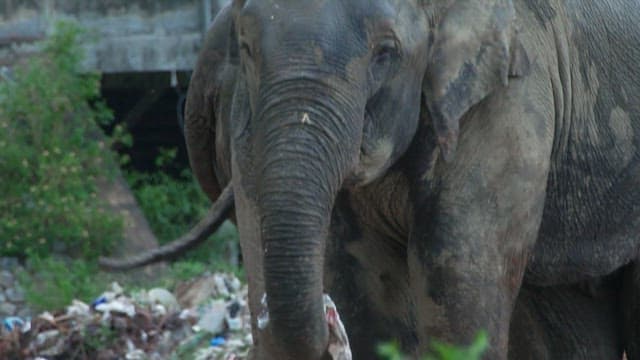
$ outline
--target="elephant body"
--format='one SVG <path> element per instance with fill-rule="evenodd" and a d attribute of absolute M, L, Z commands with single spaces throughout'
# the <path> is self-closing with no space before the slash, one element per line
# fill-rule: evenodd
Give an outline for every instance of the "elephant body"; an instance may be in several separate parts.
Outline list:
<path fill-rule="evenodd" d="M 490 333 L 489 359 L 576 359 L 598 354 L 597 359 L 640 358 L 637 260 L 640 228 L 640 71 L 635 62 L 640 58 L 640 4 L 630 1 L 493 0 L 407 1 L 235 1 L 218 15 L 205 41 L 190 87 L 185 128 L 192 167 L 205 192 L 214 200 L 226 184 L 233 185 L 237 221 L 249 287 L 249 302 L 254 316 L 262 311 L 261 299 L 266 292 L 271 323 L 263 330 L 253 318 L 254 359 L 321 359 L 328 337 L 319 301 L 322 291 L 330 294 L 343 318 L 356 359 L 373 359 L 377 343 L 396 338 L 414 357 L 427 353 L 432 339 L 467 344 L 481 328 Z"/>
<path fill-rule="evenodd" d="M 619 309 L 618 287 L 616 279 L 604 286 L 598 285 L 596 291 L 575 285 L 547 287 L 542 288 L 524 284 L 520 292 L 513 312 L 509 338 L 509 358 L 521 360 L 562 359 L 622 359 L 621 352 L 624 347 L 622 321 Z"/>

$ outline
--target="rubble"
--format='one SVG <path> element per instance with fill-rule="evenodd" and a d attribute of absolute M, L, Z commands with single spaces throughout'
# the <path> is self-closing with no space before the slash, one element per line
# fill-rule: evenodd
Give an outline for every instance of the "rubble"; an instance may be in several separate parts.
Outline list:
<path fill-rule="evenodd" d="M 227 309 L 226 303 L 221 300 L 217 300 L 211 302 L 200 309 L 200 318 L 196 326 L 198 330 L 202 330 L 207 331 L 213 333 L 217 333 L 221 332 L 225 325 L 225 320 Z"/>
<path fill-rule="evenodd" d="M 12 258 L 0 257 L 0 319 L 10 316 L 27 317 L 31 316 L 31 312 L 26 304 L 24 291 L 18 283 L 17 274 L 23 269 L 16 258 Z"/>
<path fill-rule="evenodd" d="M 145 360 L 190 358 L 202 360 L 245 360 L 251 344 L 249 311 L 247 305 L 247 288 L 235 276 L 228 274 L 213 274 L 177 286 L 175 294 L 162 287 L 128 294 L 116 283 L 90 304 L 75 300 L 63 310 L 42 313 L 32 318 L 0 315 L 0 359 L 114 359 Z"/>

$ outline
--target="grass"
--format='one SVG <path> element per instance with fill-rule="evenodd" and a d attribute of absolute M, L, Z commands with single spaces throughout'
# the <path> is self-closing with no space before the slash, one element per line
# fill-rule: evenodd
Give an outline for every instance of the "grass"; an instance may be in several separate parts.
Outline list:
<path fill-rule="evenodd" d="M 26 270 L 18 274 L 18 278 L 25 291 L 25 299 L 32 309 L 37 312 L 59 310 L 70 304 L 74 298 L 89 303 L 107 289 L 110 279 L 108 275 L 100 273 L 95 263 L 79 259 L 64 259 L 57 257 L 41 257 L 33 254 L 29 259 Z"/>

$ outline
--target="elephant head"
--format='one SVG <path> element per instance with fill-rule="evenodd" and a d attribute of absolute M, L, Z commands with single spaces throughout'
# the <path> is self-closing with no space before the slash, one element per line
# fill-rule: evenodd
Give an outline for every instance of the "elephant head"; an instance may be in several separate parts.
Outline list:
<path fill-rule="evenodd" d="M 249 268 L 250 304 L 256 316 L 262 291 L 266 292 L 270 321 L 264 329 L 258 329 L 254 320 L 254 337 L 265 358 L 292 359 L 319 359 L 326 355 L 328 332 L 323 306 L 323 258 L 334 201 L 339 190 L 363 186 L 383 176 L 406 152 L 420 127 L 432 127 L 443 157 L 449 160 L 455 147 L 459 120 L 466 111 L 513 75 L 523 71 L 526 57 L 519 55 L 513 25 L 514 10 L 510 0 L 437 0 L 431 1 L 381 0 L 369 1 L 235 0 L 217 16 L 204 44 L 189 89 L 185 128 L 191 164 L 203 189 L 213 199 L 219 195 L 221 186 L 231 180 L 236 196 L 235 205 L 245 263 Z"/>

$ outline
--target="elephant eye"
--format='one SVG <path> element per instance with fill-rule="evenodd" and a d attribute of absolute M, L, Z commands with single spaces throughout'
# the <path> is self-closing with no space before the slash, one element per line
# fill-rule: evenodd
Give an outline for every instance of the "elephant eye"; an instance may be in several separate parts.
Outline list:
<path fill-rule="evenodd" d="M 398 55 L 398 50 L 395 41 L 391 40 L 385 40 L 379 44 L 375 47 L 372 55 L 373 57 L 373 62 L 377 64 L 382 64 L 390 62 L 394 58 Z"/>
<path fill-rule="evenodd" d="M 396 41 L 392 39 L 386 39 L 378 44 L 372 51 L 372 61 L 369 70 L 370 78 L 373 82 L 375 89 L 386 79 L 393 75 L 394 71 L 397 67 L 398 62 L 396 60 L 400 57 L 400 52 Z"/>

